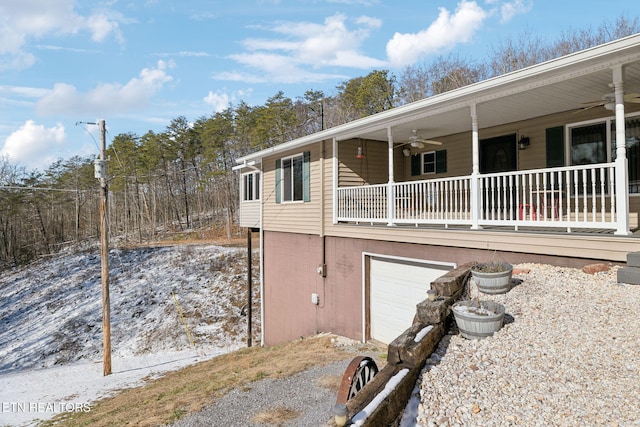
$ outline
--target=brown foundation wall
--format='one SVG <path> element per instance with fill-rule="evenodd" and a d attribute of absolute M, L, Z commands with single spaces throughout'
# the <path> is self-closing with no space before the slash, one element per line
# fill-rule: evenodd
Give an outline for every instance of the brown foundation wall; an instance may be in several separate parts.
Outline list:
<path fill-rule="evenodd" d="M 330 332 L 359 340 L 363 339 L 363 310 L 363 269 L 363 253 L 454 263 L 461 265 L 471 262 L 495 259 L 508 261 L 513 264 L 532 262 L 579 268 L 600 260 L 595 260 L 504 252 L 499 252 L 438 246 L 333 237 L 264 231 L 264 238 L 264 341 L 265 345 L 273 345 L 321 332 Z M 324 258 L 326 263 L 326 279 L 317 273 L 317 269 L 323 262 Z M 313 292 L 319 295 L 319 305 L 312 304 Z"/>

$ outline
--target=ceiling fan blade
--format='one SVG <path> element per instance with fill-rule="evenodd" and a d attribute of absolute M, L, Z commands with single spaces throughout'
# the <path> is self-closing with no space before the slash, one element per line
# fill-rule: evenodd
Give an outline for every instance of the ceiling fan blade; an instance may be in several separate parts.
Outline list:
<path fill-rule="evenodd" d="M 597 106 L 603 104 L 604 102 L 602 99 L 600 100 L 595 100 L 583 102 L 580 104 L 585 105 L 593 105 Z"/>
<path fill-rule="evenodd" d="M 420 142 L 433 145 L 442 145 L 442 142 L 440 141 L 424 139 L 420 139 Z"/>
<path fill-rule="evenodd" d="M 640 93 L 629 93 L 631 94 L 627 94 L 624 96 L 624 100 L 625 102 L 634 103 L 640 103 Z"/>
<path fill-rule="evenodd" d="M 602 103 L 597 103 L 599 104 L 595 104 L 580 108 L 576 110 L 573 114 L 577 114 L 589 110 L 593 108 L 599 107 L 605 105 Z"/>

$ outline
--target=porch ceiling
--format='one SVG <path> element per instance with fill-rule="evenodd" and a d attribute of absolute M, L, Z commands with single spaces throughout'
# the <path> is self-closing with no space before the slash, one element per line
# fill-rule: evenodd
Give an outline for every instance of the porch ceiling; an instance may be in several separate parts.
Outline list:
<path fill-rule="evenodd" d="M 387 133 L 386 126 L 391 125 L 394 142 L 402 143 L 408 140 L 414 128 L 420 130 L 420 136 L 429 139 L 436 139 L 442 136 L 471 131 L 470 105 L 476 102 L 477 108 L 478 125 L 480 129 L 562 112 L 582 109 L 590 102 L 602 100 L 603 95 L 614 93 L 610 85 L 613 79 L 611 67 L 591 71 L 579 70 L 574 77 L 565 73 L 561 76 L 545 76 L 543 80 L 535 77 L 524 83 L 520 80 L 512 85 L 506 85 L 460 97 L 455 97 L 437 103 L 439 97 L 445 98 L 444 94 L 429 98 L 434 101 L 432 108 L 426 108 L 421 112 L 406 116 L 368 130 L 364 129 L 356 135 L 360 138 L 383 141 L 387 141 Z M 624 67 L 624 94 L 640 93 L 640 63 L 636 62 Z M 576 121 L 580 121 L 580 114 L 576 113 Z M 604 111 L 604 107 L 594 107 Z"/>

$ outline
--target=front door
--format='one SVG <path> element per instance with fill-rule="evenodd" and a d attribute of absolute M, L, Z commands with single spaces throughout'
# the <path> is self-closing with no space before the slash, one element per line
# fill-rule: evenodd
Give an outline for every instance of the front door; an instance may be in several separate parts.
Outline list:
<path fill-rule="evenodd" d="M 517 170 L 517 149 L 516 134 L 512 134 L 491 138 L 479 140 L 480 156 L 480 173 L 492 173 L 512 171 Z"/>

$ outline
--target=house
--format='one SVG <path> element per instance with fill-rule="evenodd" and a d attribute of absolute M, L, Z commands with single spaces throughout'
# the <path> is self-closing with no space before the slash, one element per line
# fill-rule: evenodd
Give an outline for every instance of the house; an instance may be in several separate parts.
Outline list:
<path fill-rule="evenodd" d="M 578 266 L 594 261 L 624 263 L 627 253 L 640 250 L 640 241 L 634 234 L 640 202 L 640 38 L 638 34 L 370 116 L 239 158 L 236 168 L 241 173 L 240 224 L 260 232 L 263 344 L 270 345 L 326 330 L 364 341 L 373 339 L 387 344 L 411 325 L 416 303 L 425 298 L 430 281 L 458 265 L 476 260 L 503 259 L 516 263 L 529 261 Z"/>

